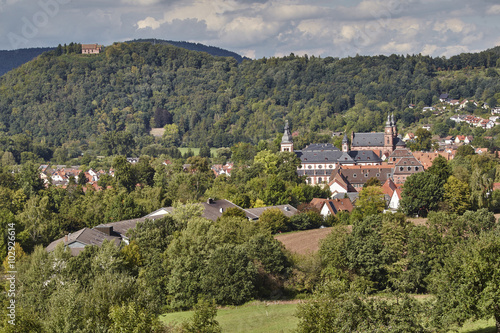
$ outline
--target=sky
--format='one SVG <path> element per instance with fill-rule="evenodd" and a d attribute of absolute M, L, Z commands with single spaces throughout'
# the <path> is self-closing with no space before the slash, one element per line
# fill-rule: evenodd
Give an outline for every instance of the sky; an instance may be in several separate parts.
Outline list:
<path fill-rule="evenodd" d="M 500 0 L 272 0 L 32 0 L 0 0 L 0 50 L 9 50 L 33 47 L 44 47 L 73 42 L 109 45 L 116 42 L 142 38 L 155 38 L 168 40 L 196 42 L 233 51 L 253 59 L 265 57 L 284 56 L 288 54 L 342 57 L 359 55 L 419 54 L 448 57 L 464 52 L 477 52 L 500 45 Z"/>

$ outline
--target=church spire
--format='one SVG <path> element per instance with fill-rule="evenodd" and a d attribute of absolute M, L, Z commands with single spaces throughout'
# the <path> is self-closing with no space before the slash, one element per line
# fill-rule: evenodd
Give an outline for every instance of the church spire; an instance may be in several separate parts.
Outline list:
<path fill-rule="evenodd" d="M 388 113 L 387 120 L 385 126 L 388 127 L 392 127 L 391 116 L 390 118 L 390 113 Z"/>
<path fill-rule="evenodd" d="M 345 132 L 344 135 L 342 142 L 342 151 L 344 152 L 348 152 L 348 140 L 347 135 Z"/>
<path fill-rule="evenodd" d="M 285 121 L 284 133 L 282 137 L 280 151 L 288 151 L 293 152 L 293 141 L 292 136 L 290 133 L 289 127 L 288 120 Z"/>
<path fill-rule="evenodd" d="M 289 128 L 288 120 L 286 120 L 284 130 L 284 132 L 281 143 L 289 143 L 293 142 L 292 136 L 291 136 Z"/>

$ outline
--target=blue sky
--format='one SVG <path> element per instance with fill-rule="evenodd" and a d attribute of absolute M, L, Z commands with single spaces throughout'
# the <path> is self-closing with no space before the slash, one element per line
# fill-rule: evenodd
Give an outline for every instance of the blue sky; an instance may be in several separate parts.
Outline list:
<path fill-rule="evenodd" d="M 271 0 L 106 0 L 0 0 L 0 49 L 6 50 L 29 47 L 50 46 L 72 42 L 110 44 L 114 42 L 140 38 L 153 38 L 197 42 L 227 49 L 252 58 L 279 56 L 290 54 L 343 57 L 358 54 L 366 55 L 387 54 L 422 54 L 447 57 L 464 52 L 474 52 L 500 45 L 500 0 L 361 0 L 313 0 L 309 1 Z"/>

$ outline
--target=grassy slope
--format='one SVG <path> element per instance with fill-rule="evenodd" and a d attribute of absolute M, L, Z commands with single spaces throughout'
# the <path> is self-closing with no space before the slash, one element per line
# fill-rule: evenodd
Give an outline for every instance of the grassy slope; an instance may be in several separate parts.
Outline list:
<path fill-rule="evenodd" d="M 268 304 L 261 302 L 254 302 L 240 307 L 225 308 L 218 310 L 217 318 L 222 328 L 223 332 L 290 332 L 296 328 L 298 320 L 294 315 L 296 310 L 297 304 Z M 171 313 L 161 316 L 160 319 L 166 323 L 180 323 L 192 317 L 193 313 L 191 310 L 185 312 Z"/>
<path fill-rule="evenodd" d="M 253 302 L 244 306 L 219 309 L 217 317 L 223 332 L 291 332 L 297 327 L 298 319 L 294 316 L 297 308 L 297 304 L 273 304 L 267 305 L 261 302 Z M 465 324 L 459 331 L 461 333 L 495 333 L 494 319 L 488 320 L 481 320 Z M 186 311 L 184 312 L 170 313 L 159 317 L 163 322 L 169 324 L 176 323 L 178 324 L 191 318 L 194 311 Z"/>

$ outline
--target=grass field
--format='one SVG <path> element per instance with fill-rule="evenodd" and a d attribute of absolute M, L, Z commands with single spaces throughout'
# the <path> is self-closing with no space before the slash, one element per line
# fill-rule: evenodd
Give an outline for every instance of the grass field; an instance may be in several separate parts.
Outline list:
<path fill-rule="evenodd" d="M 189 149 L 193 152 L 195 156 L 198 155 L 199 155 L 200 148 L 179 148 L 177 149 L 183 154 L 187 153 Z M 210 149 L 212 156 L 216 156 L 215 155 L 217 148 L 212 148 Z"/>
<path fill-rule="evenodd" d="M 297 303 L 281 302 L 277 304 L 261 302 L 252 302 L 242 306 L 219 309 L 217 315 L 217 320 L 221 326 L 223 332 L 247 332 L 251 333 L 268 332 L 292 332 L 297 326 L 298 320 L 295 316 Z M 457 332 L 462 333 L 492 333 L 496 332 L 493 318 L 489 320 L 480 320 L 466 324 Z M 168 324 L 179 324 L 184 321 L 189 320 L 193 315 L 193 311 L 171 313 L 160 316 L 160 320 Z"/>
<path fill-rule="evenodd" d="M 223 332 L 290 332 L 296 328 L 298 320 L 294 315 L 296 310 L 297 304 L 278 304 L 259 302 L 253 302 L 242 306 L 219 309 L 217 315 L 217 320 L 221 326 Z M 172 313 L 161 316 L 160 319 L 166 323 L 180 323 L 192 317 L 193 313 L 191 310 L 184 312 Z"/>

